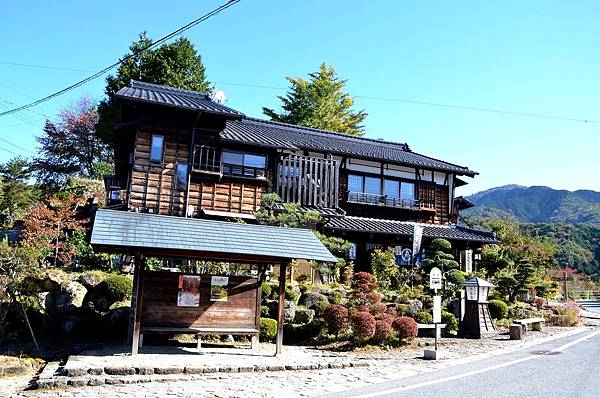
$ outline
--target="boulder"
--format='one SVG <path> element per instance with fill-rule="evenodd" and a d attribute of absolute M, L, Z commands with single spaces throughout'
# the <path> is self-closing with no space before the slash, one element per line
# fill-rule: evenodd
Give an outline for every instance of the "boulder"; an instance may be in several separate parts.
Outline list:
<path fill-rule="evenodd" d="M 71 312 L 75 309 L 82 306 L 88 290 L 81 284 L 72 280 L 65 285 L 63 285 L 61 291 L 54 291 L 47 293 L 44 297 L 44 308 L 47 313 L 57 311 L 62 313 Z"/>
<path fill-rule="evenodd" d="M 34 275 L 27 276 L 23 281 L 23 289 L 27 292 L 33 293 L 50 292 L 60 291 L 62 286 L 73 280 L 73 275 L 65 273 L 66 272 L 56 269 L 50 269 Z"/>
<path fill-rule="evenodd" d="M 309 309 L 302 307 L 297 307 L 294 319 L 294 323 L 301 324 L 306 324 L 310 323 L 313 319 L 315 315 L 315 311 L 313 309 Z"/>
<path fill-rule="evenodd" d="M 111 301 L 101 290 L 97 289 L 92 289 L 94 290 L 89 291 L 84 300 L 85 303 L 91 303 L 97 311 L 104 312 L 108 311 L 113 303 Z"/>
<path fill-rule="evenodd" d="M 85 272 L 79 276 L 78 281 L 80 283 L 88 289 L 92 289 L 102 282 L 108 275 L 100 271 L 88 271 L 90 272 Z"/>
<path fill-rule="evenodd" d="M 296 304 L 293 300 L 285 300 L 284 303 L 284 317 L 285 321 L 291 322 L 294 320 L 296 312 L 297 305 Z"/>
<path fill-rule="evenodd" d="M 409 300 L 408 305 L 408 311 L 411 315 L 415 315 L 419 312 L 423 310 L 423 304 L 421 301 L 414 299 L 416 300 Z"/>
<path fill-rule="evenodd" d="M 320 293 L 316 292 L 304 292 L 300 298 L 299 304 L 304 306 L 309 309 L 315 307 L 317 304 L 322 302 L 329 303 L 329 302 L 326 296 Z"/>

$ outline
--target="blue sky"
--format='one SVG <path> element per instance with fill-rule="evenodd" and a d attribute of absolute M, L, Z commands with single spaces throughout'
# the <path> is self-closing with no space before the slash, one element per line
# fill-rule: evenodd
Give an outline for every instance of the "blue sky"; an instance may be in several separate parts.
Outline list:
<path fill-rule="evenodd" d="M 356 97 L 355 105 L 367 110 L 366 136 L 410 143 L 412 150 L 466 166 L 481 173 L 458 193 L 467 194 L 503 184 L 546 185 L 561 189 L 600 189 L 600 90 L 599 1 L 512 1 L 494 2 L 440 1 L 418 2 L 392 1 L 332 1 L 242 0 L 239 4 L 185 33 L 203 56 L 209 80 L 226 93 L 228 105 L 254 116 L 262 116 L 261 106 L 277 107 L 281 90 L 235 86 L 230 83 L 286 88 L 285 75 L 304 76 L 324 61 L 336 68 L 342 77 L 349 79 L 347 90 Z M 90 71 L 100 70 L 122 56 L 140 31 L 146 30 L 155 40 L 221 4 L 222 1 L 135 2 L 113 1 L 94 2 L 72 1 L 50 2 L 40 1 L 5 4 L 0 20 L 0 109 L 12 108 L 56 91 L 90 74 L 86 72 L 19 67 L 1 63 L 16 63 L 53 66 Z M 36 154 L 35 136 L 40 134 L 45 117 L 55 117 L 59 110 L 84 94 L 99 100 L 103 95 L 103 77 L 71 92 L 16 116 L 0 117 L 0 162 L 18 154 L 29 156 Z M 377 97 L 513 111 L 596 121 L 588 123 L 480 112 L 363 98 Z"/>

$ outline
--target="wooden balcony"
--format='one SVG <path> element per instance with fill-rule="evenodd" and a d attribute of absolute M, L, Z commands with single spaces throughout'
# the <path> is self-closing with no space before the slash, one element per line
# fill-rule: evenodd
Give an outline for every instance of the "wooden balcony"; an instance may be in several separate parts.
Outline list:
<path fill-rule="evenodd" d="M 435 203 L 427 198 L 421 199 L 406 199 L 384 195 L 359 192 L 347 192 L 347 199 L 348 203 L 362 204 L 371 205 L 394 208 L 398 208 L 421 211 L 431 211 L 435 212 Z"/>
<path fill-rule="evenodd" d="M 221 165 L 219 153 L 216 148 L 205 145 L 194 145 L 194 148 L 192 156 L 192 172 L 221 175 Z"/>
<path fill-rule="evenodd" d="M 326 208 L 337 208 L 339 200 L 339 165 L 336 160 L 296 155 L 283 155 L 279 160 L 277 167 L 277 177 L 275 190 L 280 196 L 284 202 L 297 203 L 304 206 L 310 206 Z"/>

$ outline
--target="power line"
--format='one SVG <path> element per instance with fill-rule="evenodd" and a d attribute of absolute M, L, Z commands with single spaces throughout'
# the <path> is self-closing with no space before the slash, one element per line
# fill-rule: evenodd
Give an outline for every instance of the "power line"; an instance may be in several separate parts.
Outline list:
<path fill-rule="evenodd" d="M 574 118 L 568 117 L 522 112 L 502 110 L 480 107 L 476 107 L 439 103 L 404 99 L 359 95 L 355 95 L 352 97 L 373 100 L 404 103 L 420 105 L 435 107 L 440 107 L 471 111 L 494 113 L 518 116 L 568 121 L 588 123 L 600 123 L 600 121 L 589 119 Z M 286 88 L 273 86 L 226 82 L 221 82 L 217 81 L 215 84 L 244 87 L 257 88 L 284 91 L 288 89 Z"/>
<path fill-rule="evenodd" d="M 33 150 L 27 149 L 21 146 L 11 142 L 8 140 L 1 137 L 0 136 L 0 141 L 2 141 L 18 149 L 33 155 L 36 153 L 32 151 Z"/>
<path fill-rule="evenodd" d="M 4 61 L 0 61 L 0 64 L 3 65 L 34 68 L 39 69 L 57 70 L 62 71 L 83 72 L 90 73 L 95 71 L 90 70 L 70 68 L 65 67 L 53 66 L 41 65 L 29 64 L 9 62 Z"/>
<path fill-rule="evenodd" d="M 229 0 L 228 2 L 214 9 L 208 13 L 187 24 L 140 50 L 126 56 L 122 59 L 87 77 L 69 86 L 40 99 L 25 105 L 5 111 L 0 113 L 0 116 L 4 116 L 27 109 L 61 95 L 101 76 L 115 67 L 121 64 L 127 60 L 164 42 L 199 24 L 242 0 Z"/>

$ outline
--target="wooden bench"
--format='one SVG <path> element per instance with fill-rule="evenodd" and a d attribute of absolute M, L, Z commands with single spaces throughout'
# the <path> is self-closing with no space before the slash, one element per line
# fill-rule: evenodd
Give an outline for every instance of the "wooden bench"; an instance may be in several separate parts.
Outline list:
<path fill-rule="evenodd" d="M 527 331 L 529 326 L 533 331 L 541 331 L 543 322 L 545 322 L 545 319 L 540 317 L 533 317 L 535 318 L 518 319 L 513 321 L 513 324 L 509 326 L 510 338 L 514 340 L 520 340 Z"/>
<path fill-rule="evenodd" d="M 139 347 L 143 347 L 143 335 L 150 333 L 165 333 L 188 334 L 195 334 L 197 338 L 197 350 L 200 351 L 202 342 L 201 335 L 247 335 L 251 336 L 251 349 L 255 349 L 258 342 L 259 330 L 251 328 L 196 328 L 174 327 L 142 327 L 141 330 L 139 340 Z"/>
<path fill-rule="evenodd" d="M 429 333 L 429 331 L 433 331 L 434 335 L 435 336 L 427 336 L 430 337 L 435 337 L 436 333 L 438 338 L 441 338 L 441 330 L 445 328 L 448 325 L 443 323 L 435 324 L 422 324 L 418 323 L 417 325 L 420 333 L 421 329 L 427 333 Z"/>

